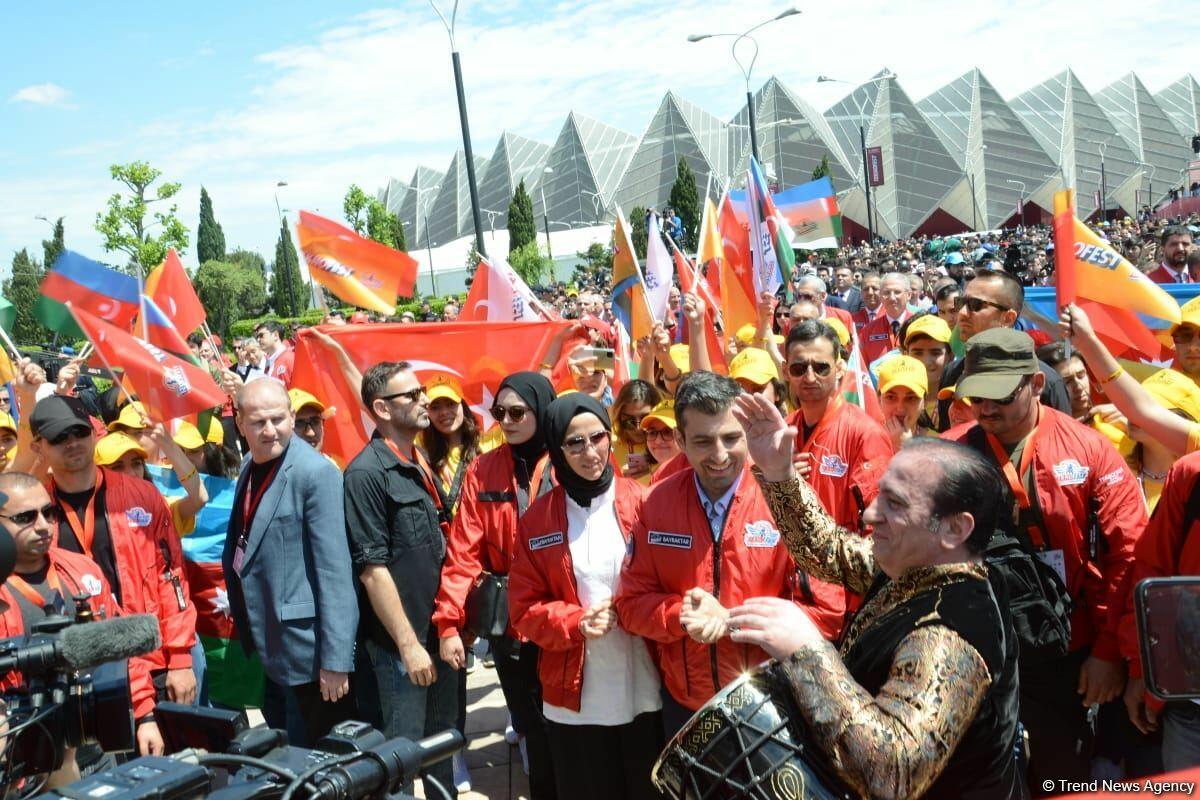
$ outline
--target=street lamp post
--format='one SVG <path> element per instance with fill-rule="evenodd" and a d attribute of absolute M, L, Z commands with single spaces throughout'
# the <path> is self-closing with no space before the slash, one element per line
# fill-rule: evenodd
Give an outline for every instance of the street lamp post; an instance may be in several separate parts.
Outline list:
<path fill-rule="evenodd" d="M 274 198 L 281 227 L 281 247 L 284 264 L 283 271 L 291 309 L 294 315 L 299 313 L 295 289 L 292 279 L 291 265 L 287 247 L 284 238 L 289 236 L 286 220 L 280 205 L 278 197 L 279 188 L 288 186 L 287 181 L 278 181 L 274 193 Z"/>
<path fill-rule="evenodd" d="M 547 251 L 551 266 L 551 276 L 552 282 L 555 278 L 548 216 L 548 210 L 545 199 L 544 192 L 544 187 L 545 175 L 553 174 L 554 171 L 552 167 L 546 166 L 543 170 L 543 178 L 539 182 L 538 186 L 543 209 L 543 216 L 544 230 L 547 241 Z"/>
<path fill-rule="evenodd" d="M 866 202 L 866 213 L 869 237 L 868 241 L 873 245 L 875 237 L 875 228 L 872 218 L 872 206 L 864 121 L 866 98 L 862 102 L 854 101 L 859 110 L 858 125 L 859 130 L 864 182 L 864 190 Z M 890 80 L 896 78 L 895 73 L 887 72 L 879 76 L 856 84 L 823 75 L 817 77 L 817 83 L 832 82 L 842 83 L 853 86 L 850 97 L 853 98 L 856 89 L 867 84 L 882 80 Z"/>
<path fill-rule="evenodd" d="M 458 0 L 454 2 L 449 19 L 439 10 L 434 0 L 430 0 L 430 5 L 441 20 L 448 34 L 452 51 L 452 63 L 455 82 L 468 181 L 476 240 L 476 247 L 480 255 L 486 256 L 487 252 L 482 234 L 482 222 L 473 155 L 459 53 L 455 40 L 455 28 Z"/>
<path fill-rule="evenodd" d="M 1007 179 L 1006 183 L 1019 186 L 1018 215 L 1018 224 L 1024 226 L 1024 195 L 1026 188 L 1026 184 L 1021 181 L 1011 179 Z"/>
<path fill-rule="evenodd" d="M 740 33 L 693 34 L 687 37 L 688 42 L 698 42 L 706 39 L 722 37 L 733 37 L 734 41 L 730 48 L 731 57 L 743 74 L 746 92 L 746 97 L 752 153 L 755 160 L 761 162 L 755 119 L 754 101 L 750 83 L 752 71 L 759 52 L 758 42 L 749 35 L 755 31 L 776 21 L 800 14 L 800 10 L 793 7 Z M 745 40 L 754 47 L 748 62 L 744 64 L 737 54 L 737 46 Z"/>
<path fill-rule="evenodd" d="M 1151 208 L 1152 212 L 1155 205 L 1153 191 L 1153 180 L 1156 169 L 1155 164 L 1143 163 L 1142 166 L 1146 166 L 1150 168 L 1150 174 L 1148 180 L 1148 200 L 1147 205 Z M 1135 218 L 1138 212 L 1135 208 Z"/>
<path fill-rule="evenodd" d="M 1107 197 L 1106 182 L 1105 157 L 1106 143 L 1102 142 L 1097 142 L 1100 159 L 1101 195 L 1101 217 L 1102 221 L 1107 222 Z"/>

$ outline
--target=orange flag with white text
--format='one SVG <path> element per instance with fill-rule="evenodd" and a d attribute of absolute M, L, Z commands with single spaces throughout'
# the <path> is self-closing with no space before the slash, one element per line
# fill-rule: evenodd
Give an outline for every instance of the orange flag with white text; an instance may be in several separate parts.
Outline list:
<path fill-rule="evenodd" d="M 363 237 L 341 224 L 306 211 L 301 211 L 297 225 L 300 246 L 313 278 L 336 296 L 352 305 L 388 315 L 394 314 L 397 296 L 411 297 L 416 282 L 418 263 L 408 254 Z"/>

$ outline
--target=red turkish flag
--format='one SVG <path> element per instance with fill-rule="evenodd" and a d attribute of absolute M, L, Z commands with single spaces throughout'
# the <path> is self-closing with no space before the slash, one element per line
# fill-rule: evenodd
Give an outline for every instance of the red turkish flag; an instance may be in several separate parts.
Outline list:
<path fill-rule="evenodd" d="M 161 265 L 152 270 L 146 278 L 144 292 L 174 325 L 177 330 L 185 337 L 202 326 L 206 320 L 206 313 L 176 252 L 171 248 Z"/>
<path fill-rule="evenodd" d="M 694 268 L 684 255 L 672 244 L 673 253 L 681 291 L 685 293 L 695 293 L 705 301 L 705 318 L 704 331 L 706 348 L 713 370 L 722 374 L 728 374 L 720 338 L 716 330 L 716 318 L 717 308 L 705 281 L 698 280 Z"/>

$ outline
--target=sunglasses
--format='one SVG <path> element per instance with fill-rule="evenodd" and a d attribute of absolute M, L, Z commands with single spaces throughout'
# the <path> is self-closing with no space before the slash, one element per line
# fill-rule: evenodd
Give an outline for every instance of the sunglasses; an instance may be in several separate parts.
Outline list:
<path fill-rule="evenodd" d="M 799 378 L 805 376 L 810 369 L 818 377 L 826 377 L 831 374 L 833 368 L 833 364 L 827 362 L 813 361 L 809 362 L 799 361 L 790 363 L 787 367 L 788 374 L 792 377 Z"/>
<path fill-rule="evenodd" d="M 1029 382 L 1029 377 L 1022 379 L 1013 392 L 1004 398 L 996 400 L 991 400 L 986 398 L 972 397 L 968 398 L 972 405 L 978 405 L 988 401 L 1000 406 L 1007 406 L 1012 404 L 1023 389 Z"/>
<path fill-rule="evenodd" d="M 1002 311 L 1009 311 L 1009 307 L 990 301 L 985 300 L 981 298 L 969 297 L 965 297 L 956 299 L 956 308 L 965 308 L 972 313 L 978 313 L 989 307 Z"/>
<path fill-rule="evenodd" d="M 405 398 L 411 402 L 417 402 L 426 392 L 426 387 L 422 386 L 403 392 L 399 392 L 377 398 L 382 400 L 389 401 L 398 398 Z"/>
<path fill-rule="evenodd" d="M 631 416 L 620 415 L 619 422 L 620 427 L 626 430 L 634 430 L 639 429 L 644 418 L 649 415 Z"/>
<path fill-rule="evenodd" d="M 92 435 L 92 428 L 85 426 L 75 426 L 67 430 L 55 437 L 46 440 L 53 446 L 63 445 L 69 441 L 85 439 Z"/>
<path fill-rule="evenodd" d="M 298 417 L 295 420 L 295 426 L 297 430 L 316 430 L 323 427 L 324 419 L 319 416 L 302 418 Z"/>
<path fill-rule="evenodd" d="M 0 517 L 11 520 L 23 528 L 32 524 L 37 520 L 39 514 L 48 524 L 55 524 L 59 521 L 60 513 L 59 507 L 53 504 L 49 504 L 39 509 L 32 509 L 14 514 L 10 515 L 0 515 Z"/>
<path fill-rule="evenodd" d="M 654 428 L 646 430 L 646 437 L 647 441 L 660 439 L 665 440 L 673 439 L 674 435 L 674 431 L 668 427 L 664 427 L 662 428 Z"/>
<path fill-rule="evenodd" d="M 602 445 L 608 441 L 611 435 L 609 431 L 597 431 L 585 437 L 581 435 L 572 437 L 564 441 L 562 448 L 567 454 L 578 455 L 585 453 L 589 445 L 598 451 Z"/>
<path fill-rule="evenodd" d="M 496 422 L 503 424 L 506 417 L 514 423 L 520 423 L 529 411 L 528 407 L 517 405 L 506 408 L 500 405 L 494 405 L 489 412 Z"/>

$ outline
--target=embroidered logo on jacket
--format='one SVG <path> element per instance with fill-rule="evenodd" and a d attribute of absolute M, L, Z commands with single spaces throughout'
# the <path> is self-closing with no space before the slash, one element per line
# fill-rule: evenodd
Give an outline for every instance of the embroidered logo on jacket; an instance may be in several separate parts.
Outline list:
<path fill-rule="evenodd" d="M 744 542 L 745 546 L 751 548 L 771 548 L 776 546 L 780 537 L 779 531 L 767 520 L 746 523 L 745 527 Z"/>
<path fill-rule="evenodd" d="M 650 531 L 648 535 L 648 544 L 669 547 L 680 549 L 691 549 L 692 545 L 692 536 L 683 534 L 670 533 L 655 531 Z"/>
<path fill-rule="evenodd" d="M 848 464 L 838 455 L 835 454 L 831 455 L 822 456 L 819 470 L 820 474 L 826 475 L 839 478 L 845 476 L 848 471 Z"/>
<path fill-rule="evenodd" d="M 529 550 L 535 551 L 563 544 L 564 538 L 562 532 L 553 533 L 533 538 L 529 540 Z"/>
<path fill-rule="evenodd" d="M 90 596 L 96 596 L 100 595 L 102 588 L 102 584 L 98 577 L 89 573 L 83 575 L 81 581 L 84 588 L 88 592 Z"/>
<path fill-rule="evenodd" d="M 1107 474 L 1102 476 L 1098 479 L 1100 483 L 1106 486 L 1112 486 L 1120 483 L 1124 478 L 1126 472 L 1122 469 L 1119 468 Z"/>
<path fill-rule="evenodd" d="M 138 527 L 146 527 L 152 522 L 153 516 L 139 505 L 126 510 L 127 521 L 132 525 Z"/>
<path fill-rule="evenodd" d="M 1086 481 L 1090 470 L 1087 466 L 1081 465 L 1076 459 L 1066 459 L 1053 467 L 1053 473 L 1060 486 L 1081 485 Z"/>

